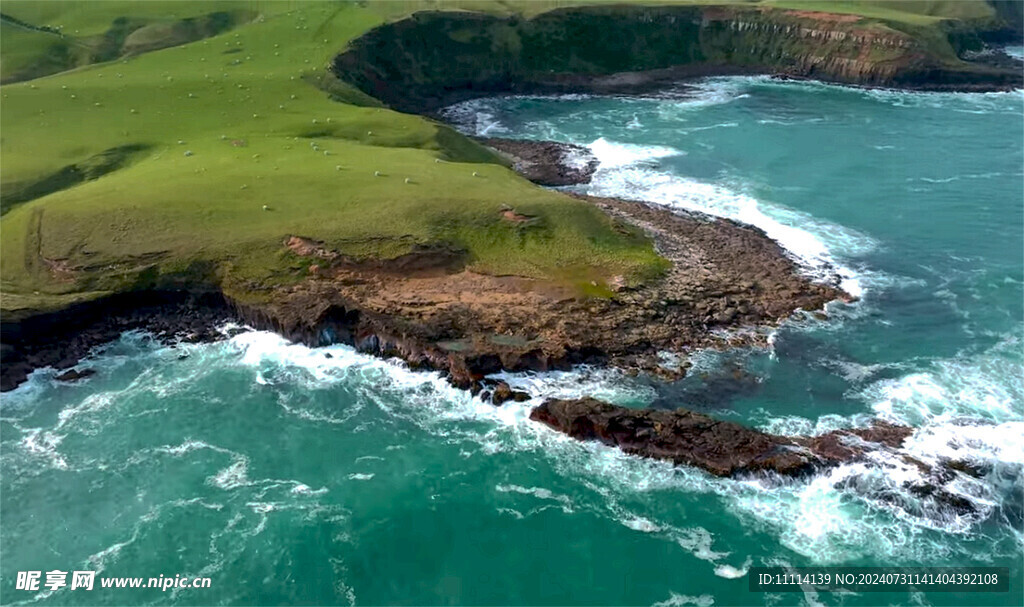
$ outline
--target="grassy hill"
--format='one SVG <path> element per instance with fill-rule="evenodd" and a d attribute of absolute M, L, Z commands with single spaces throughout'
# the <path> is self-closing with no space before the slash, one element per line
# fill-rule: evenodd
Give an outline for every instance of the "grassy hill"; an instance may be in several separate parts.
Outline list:
<path fill-rule="evenodd" d="M 200 271 L 238 297 L 258 297 L 271 287 L 308 277 L 303 262 L 283 252 L 282 241 L 289 235 L 307 236 L 348 254 L 390 257 L 409 251 L 415 244 L 440 243 L 467 250 L 474 270 L 581 282 L 622 273 L 639 278 L 663 266 L 645 238 L 616 227 L 593 207 L 526 183 L 483 149 L 427 119 L 386 110 L 335 82 L 330 95 L 320 88 L 326 62 L 351 38 L 383 21 L 376 9 L 336 3 L 268 3 L 250 6 L 261 15 L 248 24 L 212 38 L 2 87 L 1 179 L 5 201 L 69 185 L 28 202 L 10 204 L 0 223 L 0 272 L 5 310 L 53 307 L 77 299 L 182 276 L 193 280 Z M 103 19 L 134 10 L 135 3 L 101 3 L 103 18 L 73 2 L 60 14 L 49 4 L 5 2 L 3 9 L 25 21 L 47 8 L 46 22 L 84 31 L 99 31 Z M 502 204 L 540 219 L 526 227 L 500 218 Z M 77 168 L 106 164 L 111 172 L 77 185 L 66 182 L 89 172 Z M 176 2 L 163 6 L 180 14 L 186 5 Z M 210 10 L 204 3 L 192 12 Z"/>
<path fill-rule="evenodd" d="M 397 1 L 356 3 L 275 1 L 217 2 L 43 2 L 6 0 L 0 32 L 0 72 L 30 79 L 0 87 L 0 204 L 0 304 L 5 312 L 49 309 L 114 291 L 196 280 L 221 285 L 230 296 L 257 301 L 274 289 L 309 277 L 308 262 L 293 256 L 281 244 L 291 234 L 322 240 L 329 247 L 354 256 L 394 257 L 423 244 L 440 244 L 465 251 L 473 271 L 543 278 L 584 287 L 622 274 L 641 281 L 665 268 L 647 238 L 610 220 L 593 207 L 525 182 L 486 150 L 427 118 L 393 112 L 355 89 L 328 77 L 325 66 L 349 41 L 381 23 L 427 7 L 531 14 L 580 2 Z M 991 10 L 984 2 L 817 2 L 771 1 L 770 5 L 857 13 L 924 28 L 945 18 L 990 18 Z M 521 225 L 501 219 L 503 204 L 538 220 Z"/>

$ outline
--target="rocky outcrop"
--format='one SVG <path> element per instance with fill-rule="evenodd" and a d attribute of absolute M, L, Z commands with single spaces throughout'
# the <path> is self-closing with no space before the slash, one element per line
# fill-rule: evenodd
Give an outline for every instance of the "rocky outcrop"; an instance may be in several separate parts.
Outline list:
<path fill-rule="evenodd" d="M 986 472 L 963 462 L 942 462 L 933 466 L 915 459 L 899 450 L 915 429 L 875 420 L 867 427 L 836 430 L 817 436 L 785 436 L 770 434 L 689 410 L 636 409 L 614 405 L 591 398 L 569 400 L 550 399 L 532 410 L 530 418 L 579 440 L 600 442 L 630 454 L 699 468 L 719 477 L 746 477 L 768 473 L 789 477 L 801 477 L 848 462 L 859 461 L 876 466 L 867 455 L 881 451 L 918 472 L 897 483 L 899 489 L 926 501 L 927 506 L 957 516 L 976 512 L 976 505 L 954 488 L 957 474 L 980 478 Z M 875 488 L 871 497 L 903 508 L 902 498 L 891 491 Z"/>
<path fill-rule="evenodd" d="M 116 339 L 127 330 L 143 330 L 165 340 L 211 341 L 225 337 L 216 328 L 234 315 L 226 299 L 214 290 L 189 291 L 155 291 L 128 293 L 70 306 L 60 311 L 35 314 L 24 318 L 13 319 L 6 316 L 0 326 L 0 391 L 11 390 L 24 381 L 29 373 L 38 368 L 51 367 L 58 370 L 66 370 L 78 364 L 93 348 Z M 84 378 L 87 374 L 71 372 L 63 374 L 58 379 L 73 380 Z"/>
<path fill-rule="evenodd" d="M 469 12 L 423 12 L 380 26 L 357 39 L 333 61 L 333 74 L 401 111 L 428 112 L 467 98 L 506 93 L 572 92 L 635 93 L 687 77 L 714 75 L 765 73 L 860 85 L 955 90 L 988 90 L 1022 86 L 1021 71 L 957 59 L 956 52 L 978 46 L 984 26 L 963 24 L 933 31 L 934 36 L 919 36 L 852 15 L 741 6 L 669 6 L 607 5 L 558 9 L 527 19 L 518 16 L 502 17 Z"/>
<path fill-rule="evenodd" d="M 598 160 L 588 149 L 582 146 L 552 141 L 534 141 L 494 138 L 478 138 L 479 142 L 497 151 L 511 161 L 515 170 L 528 179 L 539 185 L 552 187 L 565 186 L 589 183 L 598 165 Z"/>
<path fill-rule="evenodd" d="M 53 379 L 64 382 L 73 382 L 90 377 L 96 373 L 95 369 L 89 368 L 80 370 L 72 369 L 58 375 Z"/>
<path fill-rule="evenodd" d="M 443 246 L 421 247 L 391 260 L 356 260 L 332 250 L 323 243 L 296 234 L 281 242 L 282 251 L 309 265 L 306 281 L 267 293 L 262 301 L 236 302 L 194 282 L 183 290 L 130 293 L 68 308 L 61 312 L 4 319 L 0 335 L 3 345 L 2 390 L 14 388 L 34 368 L 51 366 L 61 370 L 73 366 L 94 347 L 130 329 L 141 328 L 169 338 L 218 339 L 224 336 L 214 329 L 223 320 L 234 319 L 313 347 L 342 342 L 369 354 L 401 358 L 414 367 L 445 372 L 454 385 L 476 392 L 485 389 L 484 376 L 503 370 L 513 371 L 567 369 L 576 364 L 606 364 L 673 377 L 686 370 L 661 368 L 657 353 L 757 342 L 758 333 L 723 334 L 718 330 L 775 323 L 798 309 L 817 310 L 830 300 L 847 297 L 838 288 L 807 280 L 777 244 L 756 228 L 697 214 L 680 214 L 636 202 L 580 197 L 619 218 L 622 230 L 646 231 L 670 264 L 663 275 L 632 286 L 620 278 L 607 283 L 559 284 L 515 276 L 490 276 L 467 270 L 463 253 Z M 498 400 L 523 398 L 499 387 L 492 390 Z M 515 222 L 524 216 L 506 209 Z"/>
<path fill-rule="evenodd" d="M 849 461 L 863 455 L 866 448 L 899 447 L 912 432 L 911 428 L 889 425 L 879 421 L 869 428 L 841 430 L 815 437 L 786 437 L 764 433 L 735 423 L 717 420 L 709 416 L 684 409 L 673 410 L 635 409 L 617 406 L 590 398 L 573 400 L 548 400 L 531 412 L 531 418 L 580 440 L 596 440 L 632 454 L 700 468 L 718 476 L 737 476 L 757 472 L 768 471 L 788 476 L 802 475 L 819 468 Z"/>

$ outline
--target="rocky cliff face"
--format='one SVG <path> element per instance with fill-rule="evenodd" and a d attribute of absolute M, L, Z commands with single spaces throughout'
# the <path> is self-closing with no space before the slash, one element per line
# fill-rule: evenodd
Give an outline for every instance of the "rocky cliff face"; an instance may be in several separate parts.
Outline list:
<path fill-rule="evenodd" d="M 644 86 L 683 77 L 718 74 L 769 73 L 863 85 L 931 88 L 990 89 L 1021 85 L 1021 73 L 957 60 L 955 52 L 969 32 L 957 30 L 958 44 L 909 34 L 856 16 L 761 8 L 597 6 L 557 10 L 528 19 L 463 12 L 425 12 L 379 27 L 353 42 L 334 62 L 335 75 L 403 111 L 428 111 L 464 98 L 497 93 L 559 91 L 633 92 Z"/>
<path fill-rule="evenodd" d="M 686 370 L 661 368 L 658 352 L 734 345 L 764 338 L 743 333 L 723 339 L 719 330 L 774 323 L 797 309 L 814 310 L 845 294 L 831 286 L 813 283 L 802 275 L 778 245 L 754 228 L 704 216 L 679 214 L 638 203 L 605 199 L 584 199 L 622 220 L 648 232 L 671 265 L 661 277 L 642 285 L 590 283 L 591 296 L 583 296 L 575 286 L 520 277 L 477 274 L 467 269 L 463 251 L 426 247 L 390 260 L 350 258 L 312 239 L 294 235 L 281 244 L 282 254 L 310 261 L 308 280 L 269 292 L 266 302 L 236 301 L 220 293 L 211 279 L 193 278 L 190 284 L 119 295 L 70 307 L 57 312 L 4 318 L 0 330 L 0 391 L 16 388 L 33 369 L 50 366 L 62 370 L 72 367 L 94 347 L 136 327 L 173 339 L 206 340 L 222 338 L 217 321 L 234 319 L 312 346 L 343 342 L 369 354 L 402 358 L 412 367 L 444 371 L 454 385 L 476 391 L 489 388 L 484 376 L 506 369 L 514 371 L 564 369 L 580 363 L 607 364 L 672 376 Z M 535 219 L 510 208 L 500 211 L 502 220 L 526 226 Z"/>

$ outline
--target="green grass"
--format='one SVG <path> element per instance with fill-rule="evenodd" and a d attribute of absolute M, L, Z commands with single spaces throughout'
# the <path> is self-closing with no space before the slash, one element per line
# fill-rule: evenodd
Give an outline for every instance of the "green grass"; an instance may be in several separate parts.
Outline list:
<path fill-rule="evenodd" d="M 800 0 L 765 0 L 764 4 L 781 8 L 858 15 L 866 18 L 905 23 L 912 25 L 930 25 L 944 19 L 967 19 L 986 18 L 994 15 L 993 8 L 982 0 Z"/>
<path fill-rule="evenodd" d="M 225 9 L 259 16 L 223 34 L 191 43 L 0 87 L 0 186 L 3 192 L 53 192 L 22 204 L 15 196 L 0 221 L 0 305 L 4 311 L 52 308 L 112 291 L 200 274 L 241 298 L 260 298 L 271 288 L 308 278 L 308 264 L 286 252 L 281 244 L 288 235 L 310 236 L 351 255 L 389 257 L 406 252 L 416 243 L 447 243 L 467 250 L 474 271 L 536 277 L 577 285 L 583 295 L 607 296 L 605 282 L 619 273 L 638 281 L 659 273 L 665 264 L 642 235 L 617 225 L 591 206 L 525 182 L 478 145 L 425 118 L 390 111 L 347 85 L 324 78 L 326 64 L 353 38 L 381 23 L 427 7 L 530 14 L 583 2 L 517 0 L 494 3 L 481 0 L 441 3 L 426 0 L 364 3 L 259 1 L 255 2 L 104 1 L 48 2 L 5 0 L 2 12 L 31 25 L 60 27 L 66 38 L 3 24 L 0 39 L 0 62 L 4 76 L 45 62 L 59 70 L 63 44 L 72 50 L 97 43 L 123 17 L 151 24 L 135 37 L 164 36 L 176 21 Z M 848 12 L 925 27 L 943 17 L 976 17 L 983 9 L 963 2 L 892 3 L 771 1 L 779 7 Z M 499 210 L 504 203 L 539 219 L 524 227 L 501 220 Z M 111 150 L 127 150 L 132 154 L 111 161 Z"/>
<path fill-rule="evenodd" d="M 4 309 L 45 308 L 205 267 L 234 295 L 256 298 L 268 288 L 307 278 L 304 265 L 281 247 L 288 234 L 312 237 L 348 254 L 390 257 L 407 251 L 415 243 L 443 242 L 467 249 L 473 270 L 576 282 L 615 275 L 648 276 L 664 265 L 643 236 L 619 230 L 593 207 L 527 183 L 477 145 L 426 119 L 373 106 L 338 103 L 316 85 L 327 63 L 350 38 L 381 22 L 377 12 L 350 5 L 301 3 L 299 10 L 268 12 L 261 19 L 214 38 L 0 88 L 3 106 L 0 181 L 7 189 L 50 179 L 61 170 L 120 146 L 145 146 L 123 167 L 101 177 L 13 207 L 0 221 L 0 271 Z M 46 22 L 98 32 L 100 19 L 76 3 L 67 13 L 47 13 Z M 503 203 L 541 219 L 526 229 L 499 218 Z M 135 6 L 100 3 L 111 20 Z M 48 262 L 78 269 L 73 275 L 51 270 Z M 30 19 L 5 2 L 5 9 L 26 22 Z M 333 97 L 345 97 L 344 85 L 334 83 Z M 185 11 L 182 3 L 172 3 L 179 15 Z"/>
<path fill-rule="evenodd" d="M 35 31 L 5 22 L 0 22 L 0 81 L 6 81 L 17 78 L 21 75 L 54 73 L 70 67 L 71 51 L 69 44 L 55 34 Z"/>

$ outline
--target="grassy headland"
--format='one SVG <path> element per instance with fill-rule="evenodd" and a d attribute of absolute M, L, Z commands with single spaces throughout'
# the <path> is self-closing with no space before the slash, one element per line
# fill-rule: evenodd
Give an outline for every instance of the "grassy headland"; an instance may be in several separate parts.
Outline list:
<path fill-rule="evenodd" d="M 423 245 L 440 245 L 463 252 L 471 269 L 484 274 L 525 276 L 578 286 L 580 294 L 620 274 L 638 282 L 663 271 L 666 263 L 638 231 L 615 223 L 590 204 L 532 186 L 483 148 L 429 119 L 393 111 L 354 87 L 332 78 L 327 66 L 348 43 L 373 28 L 424 9 L 480 10 L 499 15 L 534 15 L 584 2 L 303 2 L 34 2 L 10 0 L 3 3 L 0 68 L 4 80 L 24 80 L 0 87 L 0 203 L 0 304 L 5 314 L 17 316 L 130 289 L 201 283 L 222 288 L 232 298 L 258 302 L 276 288 L 308 279 L 310 262 L 294 255 L 281 244 L 291 234 L 322 241 L 326 247 L 354 257 L 391 258 Z M 773 1 L 764 3 L 715 3 L 746 8 L 823 10 L 864 16 L 864 27 L 911 31 L 937 53 L 956 59 L 945 32 L 951 19 L 990 20 L 996 15 L 985 2 L 819 2 Z M 524 225 L 501 219 L 505 205 L 537 219 Z"/>
<path fill-rule="evenodd" d="M 56 308 L 69 301 L 173 279 L 209 279 L 239 298 L 256 297 L 270 288 L 307 277 L 306 267 L 281 247 L 286 236 L 301 234 L 349 255 L 392 257 L 418 244 L 439 243 L 466 251 L 475 271 L 579 281 L 625 273 L 641 279 L 664 266 L 644 237 L 616 226 L 593 207 L 533 186 L 513 173 L 488 152 L 433 121 L 385 109 L 337 82 L 329 94 L 320 88 L 328 61 L 352 38 L 383 21 L 376 8 L 334 3 L 266 3 L 252 6 L 261 16 L 245 25 L 212 38 L 2 87 L 2 197 L 17 200 L 22 191 L 60 180 L 69 168 L 127 149 L 116 168 L 100 177 L 12 206 L 2 218 L 2 285 L 4 310 Z M 46 22 L 96 32 L 100 19 L 77 3 L 67 3 L 65 13 L 50 13 Z M 502 204 L 540 219 L 525 228 L 500 219 Z M 4 10 L 27 22 L 44 4 L 7 2 Z M 136 3 L 100 3 L 107 17 L 132 13 Z M 164 7 L 180 13 L 189 5 L 176 2 Z"/>

